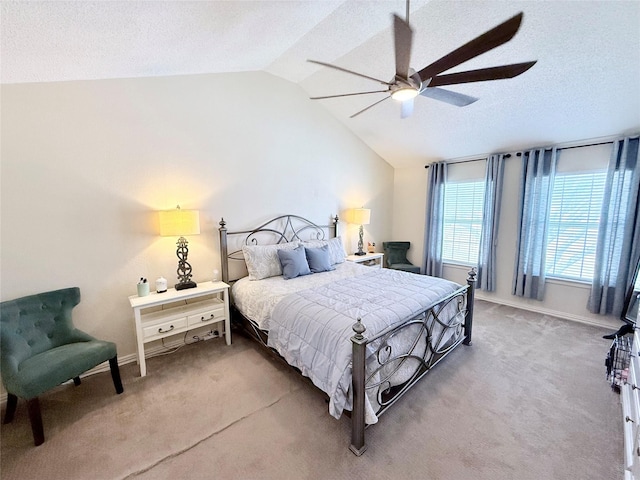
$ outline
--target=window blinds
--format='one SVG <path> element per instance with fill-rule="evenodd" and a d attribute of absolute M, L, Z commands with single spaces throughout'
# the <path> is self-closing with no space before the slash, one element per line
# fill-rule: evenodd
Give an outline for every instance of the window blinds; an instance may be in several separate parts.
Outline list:
<path fill-rule="evenodd" d="M 595 265 L 596 244 L 606 176 L 606 171 L 582 173 L 565 173 L 557 174 L 554 180 L 549 220 L 548 218 L 549 229 L 545 265 L 547 276 L 577 280 L 590 281 L 593 277 Z"/>
<path fill-rule="evenodd" d="M 484 195 L 485 187 L 484 180 L 452 183 L 447 183 L 445 187 L 444 212 L 443 261 L 473 265 L 477 265 L 482 226 Z"/>

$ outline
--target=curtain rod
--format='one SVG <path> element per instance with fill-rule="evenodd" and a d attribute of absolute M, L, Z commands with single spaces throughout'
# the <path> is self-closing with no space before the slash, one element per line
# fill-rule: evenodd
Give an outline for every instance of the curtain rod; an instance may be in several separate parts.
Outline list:
<path fill-rule="evenodd" d="M 480 157 L 482 158 L 478 158 L 465 160 L 450 162 L 450 164 L 459 164 L 472 162 L 485 160 L 487 158 L 485 157 Z M 504 155 L 504 158 L 510 158 L 512 155 L 508 153 Z M 522 155 L 522 154 L 523 153 L 519 152 L 516 154 L 518 157 Z M 429 164 L 425 165 L 425 168 L 430 168 L 428 167 L 432 164 Z"/>
<path fill-rule="evenodd" d="M 611 144 L 615 141 L 613 140 L 609 141 L 605 141 L 587 144 L 576 145 L 564 147 L 557 147 L 557 150 L 563 150 L 575 148 L 579 148 L 593 146 L 608 144 Z M 483 158 L 472 159 L 455 162 L 451 162 L 451 164 L 458 164 L 471 162 L 475 161 L 479 161 L 485 159 L 485 157 L 481 157 Z M 504 155 L 504 158 L 511 158 L 512 154 L 508 153 Z M 522 152 L 517 152 L 515 156 L 520 157 L 522 154 Z M 429 168 L 430 164 L 426 165 L 425 164 L 425 168 Z M 548 146 L 543 148 L 549 148 Z"/>
<path fill-rule="evenodd" d="M 557 149 L 562 150 L 576 148 L 586 147 L 593 146 L 608 144 L 613 144 L 613 140 L 609 141 L 605 141 L 581 145 L 577 145 L 565 147 L 560 147 Z"/>

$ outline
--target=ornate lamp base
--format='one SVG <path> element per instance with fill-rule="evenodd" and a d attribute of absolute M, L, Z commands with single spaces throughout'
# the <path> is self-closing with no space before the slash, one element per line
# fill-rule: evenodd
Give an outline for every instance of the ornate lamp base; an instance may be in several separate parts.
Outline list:
<path fill-rule="evenodd" d="M 198 285 L 191 280 L 192 273 L 192 268 L 187 261 L 188 251 L 188 242 L 184 237 L 180 237 L 177 242 L 178 249 L 176 253 L 179 260 L 177 271 L 179 283 L 175 285 L 175 290 L 180 290 L 194 288 Z"/>
<path fill-rule="evenodd" d="M 362 256 L 366 254 L 367 253 L 363 251 L 364 242 L 363 244 L 363 227 L 361 224 L 359 228 L 359 233 L 358 250 L 354 255 L 358 256 Z"/>
<path fill-rule="evenodd" d="M 193 288 L 197 287 L 197 284 L 195 282 L 191 281 L 190 282 L 182 283 L 175 284 L 175 290 L 181 290 L 186 289 Z"/>

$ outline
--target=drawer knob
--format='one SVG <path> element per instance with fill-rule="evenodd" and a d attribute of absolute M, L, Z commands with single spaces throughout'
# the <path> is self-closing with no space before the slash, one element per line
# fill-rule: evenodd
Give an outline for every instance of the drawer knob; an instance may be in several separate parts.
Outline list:
<path fill-rule="evenodd" d="M 215 314 L 213 313 L 211 313 L 209 317 L 210 318 L 207 318 L 204 316 L 201 317 L 201 321 L 204 322 L 209 321 L 211 319 L 215 318 Z"/>
<path fill-rule="evenodd" d="M 158 330 L 158 333 L 165 333 L 173 330 L 174 328 L 174 327 L 172 324 L 167 330 L 163 330 L 161 326 Z"/>

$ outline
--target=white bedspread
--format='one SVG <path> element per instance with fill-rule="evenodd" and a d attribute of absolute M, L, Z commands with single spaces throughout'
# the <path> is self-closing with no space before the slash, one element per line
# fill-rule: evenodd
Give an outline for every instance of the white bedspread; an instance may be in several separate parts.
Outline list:
<path fill-rule="evenodd" d="M 269 320 L 268 344 L 286 359 L 288 363 L 298 368 L 330 397 L 329 412 L 338 419 L 344 409 L 352 408 L 350 399 L 352 346 L 350 338 L 354 334 L 352 327 L 359 317 L 367 329 L 364 335 L 370 337 L 402 321 L 413 317 L 448 294 L 460 288 L 459 284 L 438 278 L 386 269 L 369 269 L 355 278 L 347 278 L 290 294 L 278 301 Z M 375 423 L 377 419 L 368 401 L 366 423 Z"/>

